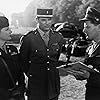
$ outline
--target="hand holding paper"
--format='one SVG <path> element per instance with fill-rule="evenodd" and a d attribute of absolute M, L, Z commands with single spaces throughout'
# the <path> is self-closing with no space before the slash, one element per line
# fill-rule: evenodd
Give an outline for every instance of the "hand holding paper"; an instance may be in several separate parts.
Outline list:
<path fill-rule="evenodd" d="M 95 70 L 94 70 L 92 65 L 87 65 L 81 62 L 74 62 L 76 63 L 72 63 L 68 64 L 71 65 L 73 70 L 78 70 L 82 69 L 86 70 L 90 72 L 99 72 Z"/>
<path fill-rule="evenodd" d="M 73 67 L 69 67 L 67 68 L 61 68 L 61 70 L 62 70 L 68 74 L 75 76 L 76 79 L 79 80 L 84 80 L 89 78 L 90 74 L 87 70 L 82 69 L 80 70 L 76 70 L 76 67 L 74 70 Z"/>

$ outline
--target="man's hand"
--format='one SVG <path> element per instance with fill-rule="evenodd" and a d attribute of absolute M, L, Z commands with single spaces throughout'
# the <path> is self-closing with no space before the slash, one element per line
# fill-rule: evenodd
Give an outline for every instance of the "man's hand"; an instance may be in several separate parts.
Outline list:
<path fill-rule="evenodd" d="M 68 64 L 71 65 L 73 70 L 78 70 L 78 72 L 81 68 L 82 69 L 86 70 L 90 72 L 95 72 L 95 70 L 94 70 L 92 65 L 90 66 L 89 64 L 89 66 L 81 62 L 74 62 L 76 63 L 72 63 Z"/>

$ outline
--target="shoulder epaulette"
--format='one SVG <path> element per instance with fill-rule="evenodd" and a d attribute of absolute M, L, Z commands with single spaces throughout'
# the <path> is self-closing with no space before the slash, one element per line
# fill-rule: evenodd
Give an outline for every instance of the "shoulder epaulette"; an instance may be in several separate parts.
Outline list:
<path fill-rule="evenodd" d="M 36 29 L 33 30 L 24 35 L 23 37 L 25 37 L 31 34 L 34 34 L 36 31 Z"/>
<path fill-rule="evenodd" d="M 20 44 L 23 40 L 24 39 L 28 37 L 32 34 L 35 34 L 36 30 L 36 29 L 33 30 L 24 35 L 20 38 Z"/>
<path fill-rule="evenodd" d="M 24 37 L 27 36 L 33 32 L 34 31 L 32 31 L 28 32 L 28 33 L 24 35 Z"/>

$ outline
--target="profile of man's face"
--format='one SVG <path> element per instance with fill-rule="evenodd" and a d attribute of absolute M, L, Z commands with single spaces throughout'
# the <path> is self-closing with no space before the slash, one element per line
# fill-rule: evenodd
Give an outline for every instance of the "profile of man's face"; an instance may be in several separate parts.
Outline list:
<path fill-rule="evenodd" d="M 96 38 L 97 36 L 98 38 L 98 25 L 94 25 L 94 24 L 90 22 L 92 21 L 85 21 L 84 26 L 83 32 L 87 34 L 89 39 L 92 40 Z"/>
<path fill-rule="evenodd" d="M 52 24 L 52 17 L 40 17 L 37 19 L 39 24 L 39 28 L 44 31 L 49 31 L 50 28 Z"/>

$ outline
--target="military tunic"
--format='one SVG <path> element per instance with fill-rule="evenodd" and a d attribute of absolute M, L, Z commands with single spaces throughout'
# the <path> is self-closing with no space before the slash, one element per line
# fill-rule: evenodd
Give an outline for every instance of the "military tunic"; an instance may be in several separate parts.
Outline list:
<path fill-rule="evenodd" d="M 50 29 L 49 38 L 48 46 L 45 45 L 45 43 L 39 33 L 37 29 L 35 29 L 35 30 L 28 33 L 22 40 L 22 44 L 20 50 L 20 58 L 22 62 L 23 66 L 24 73 L 25 71 L 28 77 L 29 77 L 29 81 L 28 86 L 29 86 L 30 94 L 29 100 L 46 100 L 54 98 L 59 95 L 60 91 L 60 83 L 59 72 L 56 68 L 59 64 L 58 60 L 63 44 L 65 44 L 65 40 L 63 39 L 62 35 L 58 33 L 51 30 Z"/>
<path fill-rule="evenodd" d="M 90 76 L 88 80 L 87 78 L 86 91 L 86 95 L 85 100 L 100 100 L 100 73 L 96 72 L 90 72 Z M 89 53 L 88 51 L 88 56 L 85 61 L 86 64 L 88 65 L 92 65 L 94 69 L 95 69 L 100 72 L 100 42 L 96 43 L 98 44 L 94 44 L 89 47 L 91 49 L 88 49 Z M 95 47 L 95 48 L 92 47 L 96 46 Z"/>
<path fill-rule="evenodd" d="M 4 60 L 8 66 L 9 69 L 11 73 L 15 83 L 18 82 L 21 87 L 22 84 L 23 88 L 25 84 L 24 83 L 24 76 L 21 70 L 21 68 L 18 63 L 18 52 L 16 47 L 12 45 L 7 45 L 5 46 L 6 50 L 5 48 L 6 51 L 5 51 L 0 48 L 0 100 L 8 100 L 8 99 L 10 95 L 10 94 L 9 90 L 14 88 L 14 85 L 9 74 L 5 65 L 1 59 L 1 58 L 4 59 Z"/>

